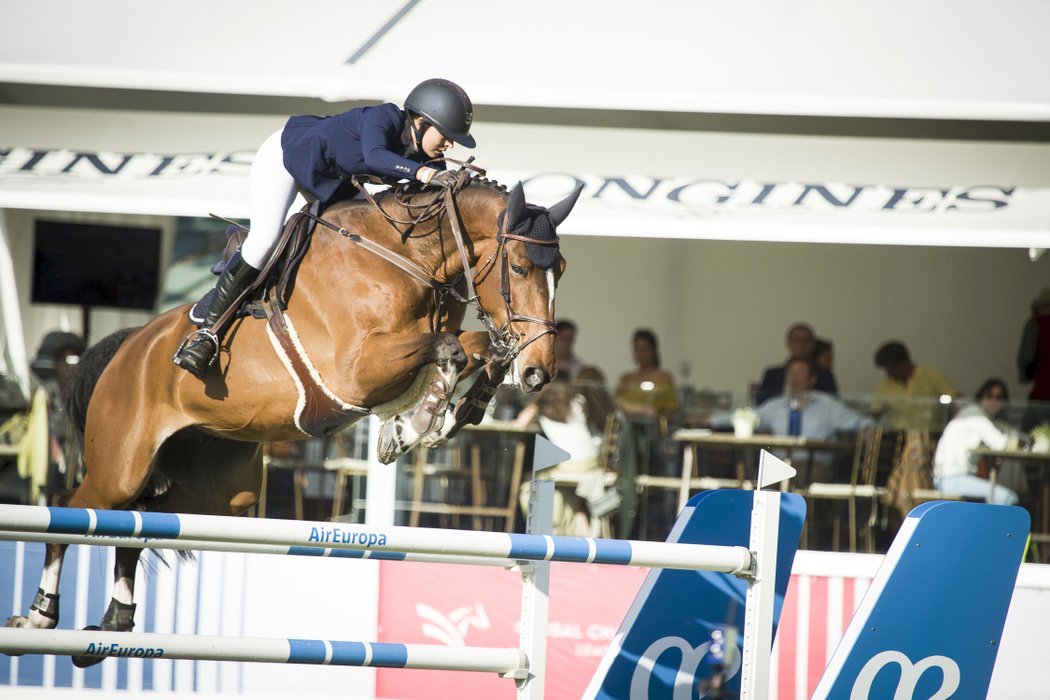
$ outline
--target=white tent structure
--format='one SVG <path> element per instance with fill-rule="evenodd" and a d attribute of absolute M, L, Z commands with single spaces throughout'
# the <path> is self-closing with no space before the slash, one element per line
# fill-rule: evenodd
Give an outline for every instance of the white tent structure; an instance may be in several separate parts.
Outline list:
<path fill-rule="evenodd" d="M 699 377 L 702 383 L 738 386 L 779 355 L 784 326 L 802 316 L 838 335 L 843 373 L 858 386 L 871 379 L 870 353 L 883 338 L 908 335 L 912 345 L 939 355 L 961 344 L 986 367 L 994 352 L 996 373 L 1010 367 L 991 343 L 1012 343 L 1039 270 L 1006 249 L 1050 249 L 1050 49 L 1040 32 L 1050 24 L 1050 6 L 1028 0 L 1011 0 L 993 9 L 975 2 L 845 4 L 823 0 L 791 4 L 717 5 L 674 0 L 569 5 L 541 0 L 516 7 L 470 0 L 254 2 L 234 0 L 159 6 L 126 0 L 73 5 L 57 0 L 12 0 L 0 6 L 6 41 L 0 44 L 0 208 L 9 210 L 0 259 L 5 335 L 12 366 L 24 375 L 24 354 L 46 328 L 21 318 L 32 315 L 17 251 L 25 258 L 35 212 L 78 212 L 101 216 L 246 216 L 246 175 L 255 147 L 292 112 L 334 112 L 360 104 L 400 99 L 421 78 L 441 74 L 467 87 L 476 105 L 477 162 L 502 182 L 524 181 L 531 200 L 549 203 L 583 181 L 584 197 L 563 228 L 571 271 L 559 308 L 603 327 L 605 321 L 657 327 L 682 378 L 698 355 L 724 370 Z M 825 278 L 843 298 L 836 309 L 810 306 L 829 297 L 821 284 L 806 279 L 787 306 L 770 303 L 770 277 L 754 259 L 755 247 L 716 242 L 851 244 L 916 265 L 877 262 L 869 268 L 926 280 L 893 305 L 916 295 L 931 302 L 898 325 L 857 331 L 855 349 L 844 336 L 860 301 L 900 285 L 884 280 L 866 287 L 862 278 L 799 266 L 802 278 Z M 1010 290 L 993 290 L 987 304 L 1021 313 L 984 330 L 985 340 L 965 334 L 967 312 L 937 307 L 942 285 L 989 261 Z M 742 258 L 752 260 L 727 283 L 750 282 L 726 321 L 694 306 L 726 294 L 711 260 Z M 626 363 L 627 353 L 583 327 L 580 353 L 610 369 Z M 839 249 L 794 246 L 762 248 L 779 261 L 825 257 L 834 269 L 851 266 Z M 728 352 L 708 338 L 712 332 L 746 347 Z M 623 297 L 604 284 L 611 275 L 629 289 Z M 939 336 L 928 335 L 931 313 L 943 318 Z M 571 250 L 597 264 L 572 268 Z M 915 247 L 887 254 L 882 245 Z"/>

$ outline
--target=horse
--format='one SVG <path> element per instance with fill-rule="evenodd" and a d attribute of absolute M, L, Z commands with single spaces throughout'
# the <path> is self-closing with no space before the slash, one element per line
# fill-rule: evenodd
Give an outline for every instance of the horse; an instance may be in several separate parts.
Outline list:
<path fill-rule="evenodd" d="M 510 190 L 463 164 L 449 189 L 402 184 L 373 196 L 336 203 L 319 214 L 301 211 L 288 223 L 309 237 L 284 296 L 272 285 L 261 285 L 254 308 L 264 307 L 266 322 L 249 315 L 233 318 L 204 383 L 170 361 L 181 340 L 195 329 L 184 306 L 167 311 L 140 328 L 118 331 L 87 350 L 69 384 L 68 414 L 81 436 L 85 473 L 79 485 L 55 503 L 71 507 L 239 515 L 257 503 L 262 480 L 261 442 L 294 440 L 333 433 L 372 413 L 383 419 L 379 455 L 387 464 L 419 444 L 435 447 L 451 437 L 465 424 L 479 422 L 489 400 L 508 372 L 522 392 L 536 392 L 555 375 L 554 334 L 555 289 L 566 267 L 555 230 L 574 207 L 580 188 L 549 209 L 526 203 L 521 182 Z M 40 586 L 27 615 L 8 618 L 7 627 L 54 628 L 59 620 L 59 585 L 65 545 L 48 543 Z M 134 580 L 141 549 L 117 548 L 112 599 L 98 629 L 127 632 L 134 628 Z M 484 331 L 463 331 L 467 306 L 476 306 Z M 458 382 L 474 374 L 475 382 L 452 407 L 450 397 Z M 98 662 L 99 658 L 73 657 L 79 667 Z M 412 421 L 402 414 L 416 406 Z"/>

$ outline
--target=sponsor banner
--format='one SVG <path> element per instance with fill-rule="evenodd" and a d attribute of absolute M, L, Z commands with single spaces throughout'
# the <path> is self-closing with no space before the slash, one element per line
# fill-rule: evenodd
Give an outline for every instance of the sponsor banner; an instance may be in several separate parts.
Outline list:
<path fill-rule="evenodd" d="M 521 574 L 493 567 L 476 567 L 405 562 L 384 562 L 380 564 L 379 626 L 381 642 L 508 647 L 519 647 Z M 648 568 L 552 563 L 545 696 L 550 700 L 579 700 L 647 573 Z M 491 674 L 393 669 L 377 669 L 376 698 L 432 700 L 484 700 L 513 699 L 517 694 L 513 683 Z"/>

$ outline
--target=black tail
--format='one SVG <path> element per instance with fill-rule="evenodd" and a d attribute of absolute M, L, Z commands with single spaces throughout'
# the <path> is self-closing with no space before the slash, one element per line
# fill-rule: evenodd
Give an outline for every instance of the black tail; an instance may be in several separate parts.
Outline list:
<path fill-rule="evenodd" d="M 83 439 L 88 406 L 95 387 L 102 373 L 126 338 L 138 328 L 127 328 L 112 333 L 88 349 L 83 355 L 68 379 L 64 394 L 67 416 L 76 430 L 79 438 Z"/>

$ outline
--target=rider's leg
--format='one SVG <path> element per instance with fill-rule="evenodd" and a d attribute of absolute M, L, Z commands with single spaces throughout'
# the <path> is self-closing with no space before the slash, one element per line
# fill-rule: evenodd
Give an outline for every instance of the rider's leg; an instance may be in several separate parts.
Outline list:
<path fill-rule="evenodd" d="M 250 231 L 240 251 L 230 259 L 216 286 L 217 293 L 204 320 L 202 329 L 191 335 L 173 359 L 174 363 L 203 380 L 222 340 L 211 330 L 215 323 L 251 282 L 265 263 L 279 235 L 297 191 L 296 182 L 283 166 L 283 152 L 278 131 L 267 139 L 259 149 L 253 162 L 249 177 L 251 222 Z"/>
<path fill-rule="evenodd" d="M 218 350 L 221 340 L 212 329 L 220 317 L 257 276 L 258 271 L 243 260 L 240 250 L 230 258 L 217 283 L 215 296 L 204 319 L 202 328 L 191 335 L 173 358 L 173 362 L 203 380 Z"/>

